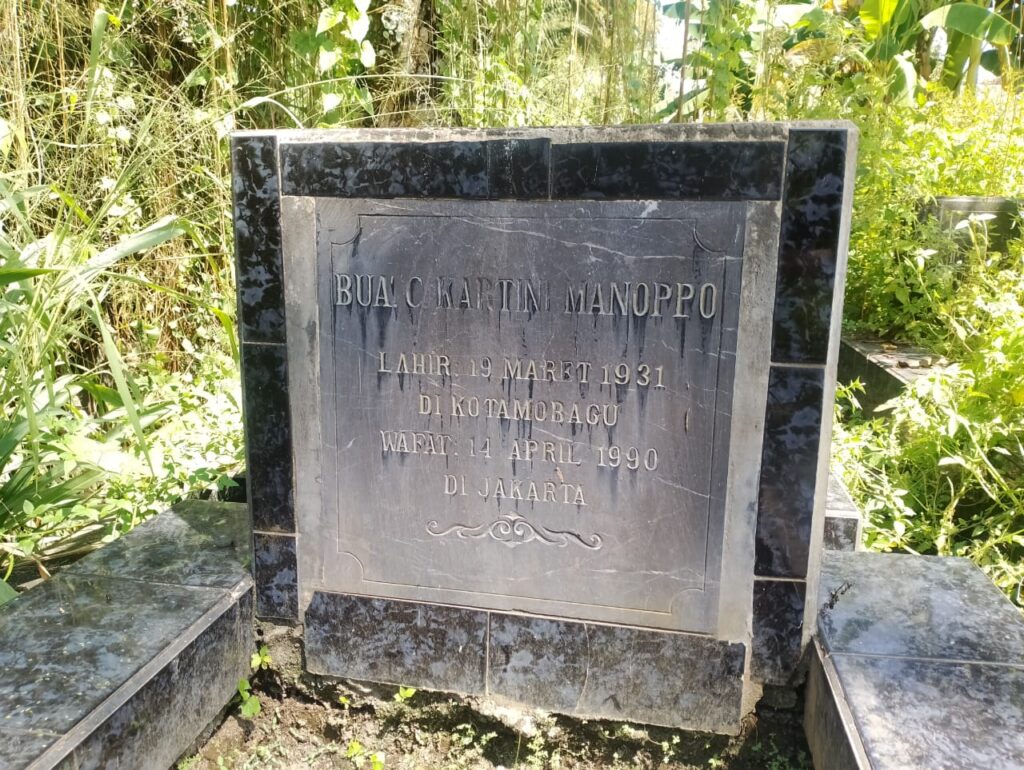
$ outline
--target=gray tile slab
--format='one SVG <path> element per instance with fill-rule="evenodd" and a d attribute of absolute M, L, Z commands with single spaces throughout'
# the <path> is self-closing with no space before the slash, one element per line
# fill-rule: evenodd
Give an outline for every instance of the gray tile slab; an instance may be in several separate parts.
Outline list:
<path fill-rule="evenodd" d="M 61 575 L 37 587 L 0 608 L 0 723 L 9 728 L 66 732 L 119 686 L 226 596 L 219 589 L 165 585 L 155 586 L 133 580 L 96 576 Z M 0 757 L 8 753 L 8 729 L 0 730 Z"/>
<path fill-rule="evenodd" d="M 247 573 L 250 545 L 246 508 L 242 504 L 201 501 L 186 501 L 154 517 L 114 542 L 63 571 L 69 575 L 121 576 L 149 582 L 229 588 L 237 584 Z"/>
<path fill-rule="evenodd" d="M 817 645 L 812 645 L 804 699 L 804 712 L 803 725 L 808 744 L 816 770 L 858 770 L 861 766 L 858 757 L 863 755 L 859 737 L 850 722 L 841 691 L 837 692 L 833 687 L 826 672 L 826 666 L 834 673 L 830 660 L 823 661 L 820 656 L 820 650 Z"/>
<path fill-rule="evenodd" d="M 826 510 L 829 515 L 841 512 L 845 514 L 851 514 L 858 513 L 858 508 L 852 499 L 846 486 L 840 477 L 834 471 L 830 473 L 827 487 Z"/>
<path fill-rule="evenodd" d="M 859 547 L 861 534 L 861 520 L 858 514 L 848 515 L 832 515 L 832 511 L 828 511 L 824 521 L 823 548 L 827 550 L 838 551 L 855 551 Z"/>
<path fill-rule="evenodd" d="M 253 645 L 253 600 L 251 587 L 237 602 L 233 602 L 183 649 L 165 658 L 164 665 L 121 703 L 115 703 L 79 724 L 63 743 L 72 748 L 56 766 L 62 768 L 169 768 L 194 741 L 198 733 L 214 719 L 235 693 L 239 679 L 249 675 L 249 660 Z"/>
<path fill-rule="evenodd" d="M 806 593 L 806 584 L 802 581 L 756 580 L 754 585 L 751 675 L 761 682 L 783 686 L 789 684 L 797 673 L 802 656 L 802 643 L 803 623 Z"/>
<path fill-rule="evenodd" d="M 298 618 L 296 538 L 292 536 L 255 532 L 253 536 L 253 571 L 257 586 L 256 603 L 256 614 L 262 618 L 278 618 L 292 621 Z"/>
<path fill-rule="evenodd" d="M 49 746 L 55 742 L 60 735 L 54 732 L 43 730 L 21 730 L 8 727 L 3 721 L 4 717 L 0 715 L 0 768 L 16 768 L 25 767 Z"/>
<path fill-rule="evenodd" d="M 845 655 L 835 655 L 832 659 L 872 767 L 877 770 L 1017 770 L 1024 765 L 1024 669 L 997 665 Z"/>
<path fill-rule="evenodd" d="M 488 694 L 554 711 L 585 717 L 629 720 L 713 732 L 733 732 L 739 727 L 745 645 L 720 641 L 706 636 L 492 613 L 490 621 Z"/>
<path fill-rule="evenodd" d="M 305 616 L 305 651 L 307 670 L 316 673 L 471 694 L 483 694 L 486 653 L 487 616 L 485 612 L 459 608 L 320 592 L 315 592 Z"/>
<path fill-rule="evenodd" d="M 820 638 L 830 652 L 995 662 L 1024 665 L 1024 618 L 980 570 L 966 559 L 890 554 L 828 552 L 824 555 L 819 597 L 820 611 L 818 626 Z"/>

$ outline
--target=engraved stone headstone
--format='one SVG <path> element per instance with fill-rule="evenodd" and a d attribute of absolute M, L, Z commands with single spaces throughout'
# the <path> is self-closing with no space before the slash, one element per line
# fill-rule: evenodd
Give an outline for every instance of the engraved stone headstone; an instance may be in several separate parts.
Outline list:
<path fill-rule="evenodd" d="M 803 610 L 816 585 L 827 474 L 827 450 L 855 135 L 847 124 L 753 125 L 499 131 L 374 131 L 241 133 L 233 141 L 240 320 L 258 614 L 304 623 L 306 662 L 313 672 L 511 699 L 555 711 L 733 732 L 763 683 L 791 682 L 809 633 Z"/>

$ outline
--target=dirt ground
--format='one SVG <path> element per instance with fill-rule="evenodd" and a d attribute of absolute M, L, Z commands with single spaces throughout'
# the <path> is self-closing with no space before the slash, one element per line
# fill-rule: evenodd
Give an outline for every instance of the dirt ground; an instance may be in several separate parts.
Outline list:
<path fill-rule="evenodd" d="M 639 768 L 741 770 L 800 770 L 811 767 L 796 700 L 791 694 L 783 709 L 761 706 L 739 737 L 728 737 L 606 721 L 591 721 L 503 708 L 487 701 L 402 688 L 370 687 L 348 682 L 304 682 L 297 687 L 271 668 L 253 675 L 253 691 L 261 702 L 261 711 L 252 719 L 240 716 L 240 704 L 234 702 L 224 720 L 198 752 L 180 761 L 179 770 L 220 770 L 224 768 L 286 768 L 392 770 L 555 768 Z"/>

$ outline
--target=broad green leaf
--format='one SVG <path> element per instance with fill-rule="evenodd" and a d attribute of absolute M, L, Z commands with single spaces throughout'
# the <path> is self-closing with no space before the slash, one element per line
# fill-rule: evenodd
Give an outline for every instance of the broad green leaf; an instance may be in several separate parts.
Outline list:
<path fill-rule="evenodd" d="M 123 366 L 121 356 L 112 334 L 100 312 L 98 299 L 93 294 L 92 305 L 89 309 L 94 324 L 100 332 L 103 348 L 110 370 L 130 423 L 138 439 L 140 447 L 145 457 L 151 473 L 156 473 L 149 451 L 147 438 L 140 420 L 137 406 L 138 396 L 126 370 Z"/>
<path fill-rule="evenodd" d="M 901 3 L 908 0 L 865 0 L 859 12 L 859 16 L 863 25 L 868 38 L 873 40 L 879 37 L 892 19 Z"/>
<path fill-rule="evenodd" d="M 985 40 L 995 45 L 1009 45 L 1017 36 L 1017 29 L 1003 17 L 983 7 L 966 3 L 954 3 L 931 12 L 921 19 L 922 26 L 927 29 L 941 27 L 948 32 L 955 31 L 976 39 Z"/>
<path fill-rule="evenodd" d="M 346 19 L 344 12 L 340 12 L 328 6 L 322 10 L 319 16 L 318 23 L 315 34 L 320 35 L 328 31 Z"/>
<path fill-rule="evenodd" d="M 21 281 L 28 278 L 53 272 L 56 272 L 49 269 L 16 267 L 0 268 L 0 286 Z"/>
<path fill-rule="evenodd" d="M 360 14 L 356 19 L 350 21 L 349 26 L 349 33 L 353 40 L 361 43 L 365 38 L 369 30 L 370 21 L 369 17 L 364 14 Z"/>
<path fill-rule="evenodd" d="M 18 593 L 4 580 L 0 579 L 0 606 L 17 597 Z"/>
<path fill-rule="evenodd" d="M 321 97 L 323 112 L 327 113 L 339 107 L 343 103 L 343 98 L 341 94 L 330 92 L 324 92 Z"/>
<path fill-rule="evenodd" d="M 674 2 L 662 6 L 661 10 L 666 17 L 674 19 L 682 19 L 684 16 L 687 3 L 685 2 Z"/>
<path fill-rule="evenodd" d="M 258 715 L 261 711 L 261 705 L 259 699 L 254 696 L 249 696 L 241 703 L 240 713 L 243 718 L 251 719 Z"/>
<path fill-rule="evenodd" d="M 376 62 L 376 55 L 373 47 L 369 40 L 363 40 L 361 44 L 360 53 L 360 60 L 364 67 L 368 69 L 373 67 Z"/>
<path fill-rule="evenodd" d="M 341 57 L 341 52 L 333 47 L 322 47 L 318 53 L 317 64 L 318 72 L 325 73 L 332 69 L 338 62 Z"/>
<path fill-rule="evenodd" d="M 918 78 L 916 69 L 912 61 L 905 54 L 898 54 L 893 59 L 895 70 L 890 92 L 892 96 L 903 101 L 909 108 L 914 106 L 914 95 Z"/>
<path fill-rule="evenodd" d="M 1000 51 L 995 49 L 990 49 L 983 52 L 980 59 L 980 66 L 989 72 L 997 76 L 1001 76 L 1003 67 L 1000 58 Z"/>

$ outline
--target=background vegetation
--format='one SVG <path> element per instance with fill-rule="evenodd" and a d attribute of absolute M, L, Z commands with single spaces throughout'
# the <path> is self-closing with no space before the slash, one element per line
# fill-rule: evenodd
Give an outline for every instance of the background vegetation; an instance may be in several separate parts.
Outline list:
<path fill-rule="evenodd" d="M 871 547 L 969 555 L 1018 601 L 1022 576 L 1024 435 L 1024 283 L 1020 242 L 1001 255 L 988 248 L 984 221 L 967 223 L 968 249 L 919 212 L 933 197 L 946 194 L 1024 195 L 1024 119 L 1019 96 L 1024 48 L 1020 1 L 950 5 L 930 0 L 866 0 L 859 5 L 732 0 L 657 3 L 638 0 L 130 0 L 100 8 L 78 0 L 0 0 L 0 518 L 0 578 L 19 566 L 44 577 L 51 564 L 116 535 L 183 495 L 227 488 L 241 461 L 226 135 L 240 127 L 445 125 L 494 126 L 632 122 L 848 118 L 863 132 L 846 311 L 850 330 L 924 343 L 956 362 L 878 414 L 862 414 L 852 393 L 844 402 L 835 446 L 853 491 L 868 511 Z"/>

